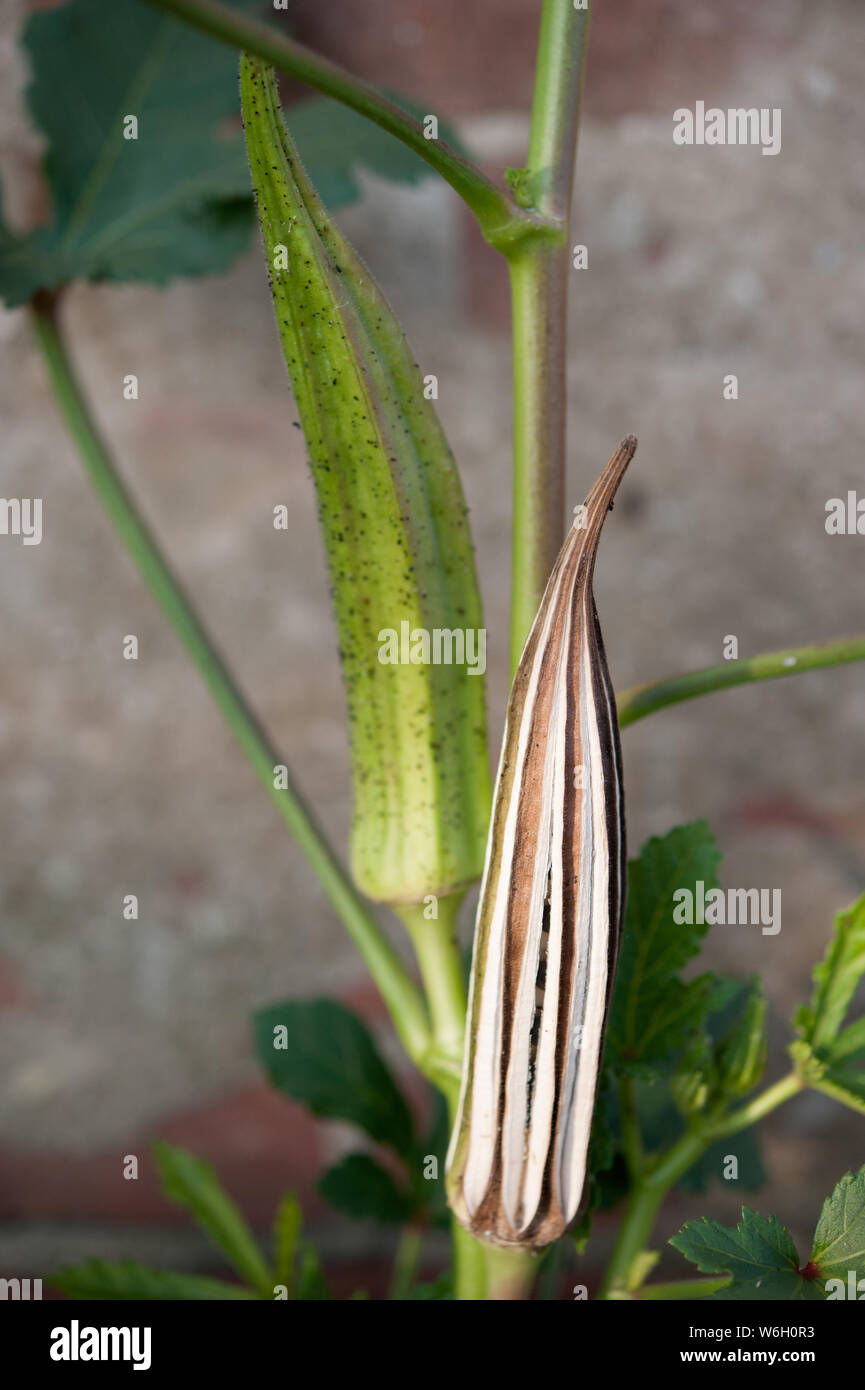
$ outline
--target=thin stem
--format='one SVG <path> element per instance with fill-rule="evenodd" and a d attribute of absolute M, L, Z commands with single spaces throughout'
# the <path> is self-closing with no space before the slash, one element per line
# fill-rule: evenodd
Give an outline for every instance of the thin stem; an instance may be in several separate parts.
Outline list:
<path fill-rule="evenodd" d="M 730 1276 L 725 1275 L 716 1277 L 671 1282 L 648 1285 L 626 1296 L 641 1301 L 691 1300 L 710 1296 L 730 1283 Z"/>
<path fill-rule="evenodd" d="M 388 1297 L 392 1301 L 399 1301 L 407 1299 L 415 1280 L 423 1243 L 423 1231 L 417 1226 L 407 1226 L 401 1233 L 395 1257 Z"/>
<path fill-rule="evenodd" d="M 451 1126 L 455 1123 L 459 1097 L 467 1007 L 466 987 L 456 925 L 463 893 L 437 899 L 438 918 L 426 918 L 422 905 L 400 904 L 394 907 L 412 939 L 432 1020 L 432 1043 L 425 1059 L 425 1070 L 446 1097 Z M 496 1295 L 490 1292 L 491 1271 L 489 1265 L 492 1248 L 479 1241 L 451 1215 L 454 1289 L 455 1301 L 483 1301 Z"/>
<path fill-rule="evenodd" d="M 824 1078 L 812 1081 L 810 1084 L 812 1088 L 819 1091 L 852 1110 L 859 1115 L 865 1115 L 865 1101 L 844 1088 Z"/>
<path fill-rule="evenodd" d="M 454 1301 L 486 1301 L 488 1294 L 486 1254 L 487 1249 L 468 1232 L 452 1214 L 451 1223 L 453 1257 Z"/>
<path fill-rule="evenodd" d="M 627 1289 L 629 1273 L 634 1260 L 648 1247 L 658 1211 L 666 1194 L 666 1189 L 654 1187 L 643 1181 L 637 1181 L 629 1193 L 624 1215 L 618 1229 L 613 1247 L 598 1294 L 600 1299 L 609 1299 L 615 1290 Z"/>
<path fill-rule="evenodd" d="M 803 1083 L 798 1074 L 791 1072 L 736 1110 L 706 1123 L 695 1122 L 669 1150 L 650 1162 L 633 1186 L 598 1295 L 606 1300 L 627 1290 L 629 1274 L 634 1261 L 648 1246 L 659 1210 L 669 1190 L 697 1161 L 708 1145 L 718 1138 L 733 1134 L 752 1125 L 802 1089 Z"/>
<path fill-rule="evenodd" d="M 134 501 L 117 472 L 78 383 L 58 322 L 54 297 L 41 294 L 31 304 L 33 327 L 59 408 L 97 494 L 115 530 L 203 678 L 227 724 L 300 847 L 363 958 L 393 1018 L 395 1026 L 410 1056 L 416 1061 L 426 1055 L 432 1038 L 422 996 L 365 901 L 361 898 L 298 790 L 290 781 L 285 789 L 275 788 L 275 768 L 284 765 L 234 681 L 210 637 L 137 510 Z"/>
<path fill-rule="evenodd" d="M 561 544 L 564 528 L 566 330 L 570 208 L 579 124 L 580 101 L 587 48 L 589 12 L 574 9 L 573 0 L 544 0 L 540 27 L 528 157 L 523 186 L 535 208 L 556 230 L 555 239 L 521 245 L 508 254 L 512 301 L 514 379 L 511 664 L 515 668 Z"/>
<path fill-rule="evenodd" d="M 619 1084 L 619 1102 L 623 1147 L 630 1174 L 638 1174 L 643 1166 L 643 1150 L 633 1080 L 629 1077 L 624 1077 Z"/>
<path fill-rule="evenodd" d="M 446 1095 L 453 1109 L 459 1092 L 467 1005 L 466 985 L 456 928 L 458 912 L 464 895 L 460 893 L 437 899 L 438 918 L 426 918 L 423 904 L 398 904 L 393 907 L 412 938 L 432 1023 L 432 1044 L 427 1060 L 427 1070 Z"/>
<path fill-rule="evenodd" d="M 709 1142 L 721 1137 L 729 1136 L 751 1126 L 803 1089 L 804 1085 L 802 1078 L 796 1071 L 792 1071 L 761 1092 L 750 1101 L 705 1127 L 703 1131 Z"/>
<path fill-rule="evenodd" d="M 756 681 L 792 676 L 800 672 L 865 660 L 865 636 L 856 636 L 827 643 L 772 652 L 745 659 L 705 668 L 627 690 L 618 699 L 619 724 L 623 727 L 665 707 L 723 689 Z"/>
<path fill-rule="evenodd" d="M 490 181 L 483 173 L 443 141 L 426 138 L 423 123 L 367 83 L 254 18 L 215 0 L 144 0 L 153 7 L 172 14 L 222 42 L 261 58 L 280 70 L 360 113 L 408 146 L 450 184 L 474 213 L 488 242 L 502 250 L 520 242 L 549 235 L 542 219 L 524 210 Z"/>

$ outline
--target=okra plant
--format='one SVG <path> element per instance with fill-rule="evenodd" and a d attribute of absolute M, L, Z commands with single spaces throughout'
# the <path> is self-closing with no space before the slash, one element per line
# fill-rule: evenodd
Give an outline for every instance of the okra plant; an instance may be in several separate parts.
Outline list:
<path fill-rule="evenodd" d="M 347 1215 L 399 1228 L 392 1298 L 481 1300 L 556 1296 L 566 1269 L 572 1286 L 599 1208 L 619 1212 L 617 1233 L 597 1298 L 614 1299 L 846 1298 L 865 1276 L 865 1169 L 843 1176 L 818 1215 L 812 1249 L 799 1252 L 781 1223 L 745 1208 L 737 1228 L 692 1219 L 671 1243 L 703 1275 L 653 1282 L 659 1209 L 674 1185 L 696 1193 L 733 1162 L 743 1189 L 760 1184 L 756 1122 L 810 1088 L 865 1116 L 865 1016 L 848 1018 L 865 966 L 865 896 L 838 914 L 810 995 L 793 1020 L 788 1073 L 764 1084 L 766 999 L 760 983 L 687 970 L 723 905 L 717 844 L 704 822 L 675 827 L 627 864 L 620 729 L 666 706 L 729 686 L 865 658 L 865 636 L 754 657 L 614 693 L 592 588 L 601 532 L 638 445 L 626 432 L 564 534 L 566 293 L 571 263 L 570 207 L 589 30 L 589 0 L 543 0 L 527 163 L 493 182 L 447 140 L 443 126 L 352 77 L 238 4 L 202 0 L 116 0 L 108 27 L 99 0 L 74 0 L 30 19 L 24 39 L 33 72 L 30 107 L 49 138 L 44 168 L 54 199 L 53 224 L 27 236 L 0 228 L 0 285 L 9 305 L 25 305 L 63 416 L 102 504 L 352 938 L 387 1007 L 406 1055 L 430 1085 L 430 1104 L 419 1121 L 360 1019 L 335 1001 L 287 1001 L 255 1016 L 258 1055 L 274 1085 L 321 1117 L 351 1121 L 369 1142 L 322 1176 L 321 1193 Z M 79 387 L 62 322 L 63 291 L 72 280 L 155 280 L 221 270 L 248 243 L 253 195 L 282 354 L 309 455 L 331 581 L 350 732 L 354 808 L 348 869 L 316 821 L 135 506 Z M 329 170 L 315 155 L 316 124 L 348 120 L 356 160 L 406 148 L 459 193 L 510 273 L 513 313 L 512 686 L 494 788 L 487 740 L 481 603 L 460 473 L 414 357 L 388 302 L 318 191 Z M 327 1281 L 290 1193 L 277 1211 L 272 1251 L 263 1252 L 208 1165 L 164 1144 L 156 1155 L 167 1197 L 190 1210 L 239 1277 L 224 1281 L 95 1261 L 57 1273 L 54 1283 L 75 1297 L 119 1299 L 326 1299 Z M 453 1256 L 433 1284 L 418 1279 L 425 1234 L 448 1229 Z M 59 62 L 93 103 L 86 129 L 54 97 Z M 461 906 L 480 883 L 470 981 L 456 928 Z M 118 114 L 136 91 L 143 147 L 128 161 Z M 282 112 L 278 73 L 306 82 L 321 97 Z M 378 904 L 404 926 L 416 956 L 417 976 L 390 941 Z M 213 142 L 213 126 L 237 107 L 237 69 L 244 136 Z M 176 135 L 173 160 L 145 150 L 148 123 Z"/>

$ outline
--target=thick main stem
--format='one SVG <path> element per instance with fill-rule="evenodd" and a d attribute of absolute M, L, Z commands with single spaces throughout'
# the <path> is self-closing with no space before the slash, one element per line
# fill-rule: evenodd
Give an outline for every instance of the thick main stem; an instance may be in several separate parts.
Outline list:
<path fill-rule="evenodd" d="M 513 488 L 511 635 L 511 670 L 515 670 L 562 541 L 564 526 L 566 291 L 567 271 L 564 246 L 552 246 L 514 258 L 509 262 L 513 324 Z"/>
<path fill-rule="evenodd" d="M 387 1005 L 406 1050 L 417 1063 L 427 1055 L 430 1045 L 430 1030 L 422 996 L 364 900 L 360 896 L 296 787 L 289 781 L 285 788 L 275 787 L 275 768 L 285 766 L 233 679 L 217 649 L 137 509 L 112 460 L 83 395 L 58 324 L 54 297 L 42 294 L 32 304 L 34 330 L 61 413 L 108 518 L 204 680 L 220 712 L 310 864 L 364 960 Z"/>
<path fill-rule="evenodd" d="M 523 244 L 509 255 L 513 312 L 514 405 L 514 446 L 511 635 L 511 667 L 515 668 L 561 544 L 564 528 L 567 307 L 570 210 L 590 12 L 574 8 L 573 0 L 544 0 L 539 38 L 527 167 L 523 186 L 537 213 L 556 229 L 554 240 Z"/>
<path fill-rule="evenodd" d="M 487 1247 L 487 1263 L 488 1277 L 487 1300 L 492 1301 L 522 1301 L 529 1298 L 539 1267 L 539 1257 L 536 1251 L 517 1249 L 511 1250 L 495 1247 Z"/>

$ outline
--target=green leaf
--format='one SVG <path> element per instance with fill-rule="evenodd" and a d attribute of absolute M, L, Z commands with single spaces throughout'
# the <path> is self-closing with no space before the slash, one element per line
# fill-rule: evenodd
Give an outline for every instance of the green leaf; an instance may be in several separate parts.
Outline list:
<path fill-rule="evenodd" d="M 577 1221 L 569 1232 L 579 1253 L 583 1252 L 591 1236 L 593 1219 L 596 1209 L 615 1204 L 628 1188 L 628 1174 L 622 1158 L 620 1171 L 613 1170 L 621 1147 L 615 1086 L 611 1070 L 605 1068 L 601 1074 L 596 1096 L 588 1154 L 589 1170 L 588 1179 Z"/>
<path fill-rule="evenodd" d="M 258 1056 L 273 1085 L 323 1118 L 347 1120 L 361 1127 L 374 1141 L 391 1145 L 400 1155 L 408 1156 L 412 1150 L 412 1122 L 406 1103 L 380 1056 L 366 1027 L 356 1016 L 337 1003 L 325 999 L 313 1001 L 287 1001 L 255 1014 L 254 1027 Z"/>
<path fill-rule="evenodd" d="M 382 1224 L 402 1224 L 411 1218 L 413 1206 L 410 1196 L 399 1188 L 393 1177 L 367 1154 L 355 1153 L 346 1157 L 324 1174 L 318 1183 L 318 1191 L 335 1208 L 355 1220 L 372 1220 Z"/>
<path fill-rule="evenodd" d="M 810 1260 L 818 1268 L 820 1279 L 839 1278 L 846 1281 L 850 1270 L 854 1272 L 857 1280 L 865 1276 L 865 1165 L 856 1174 L 848 1173 L 839 1182 L 831 1195 L 824 1203 L 815 1233 Z"/>
<path fill-rule="evenodd" d="M 183 1150 L 159 1141 L 154 1147 L 155 1154 L 164 1193 L 168 1199 L 187 1209 L 232 1266 L 252 1285 L 267 1296 L 272 1296 L 273 1280 L 251 1231 L 237 1207 L 224 1190 L 210 1164 Z"/>
<path fill-rule="evenodd" d="M 64 1268 L 48 1279 L 49 1286 L 60 1289 L 71 1299 L 79 1300 L 192 1301 L 246 1301 L 259 1299 L 260 1295 L 251 1289 L 217 1280 L 151 1269 L 130 1261 L 112 1264 L 99 1260 L 93 1260 L 79 1266 Z"/>
<path fill-rule="evenodd" d="M 53 201 L 53 222 L 27 237 L 0 234 L 0 291 L 10 305 L 23 303 L 39 288 L 53 288 L 74 279 L 165 281 L 176 275 L 211 273 L 224 269 L 249 241 L 252 213 L 240 128 L 226 132 L 222 124 L 237 111 L 237 57 L 230 49 L 200 36 L 188 26 L 134 0 L 114 0 L 108 11 L 102 0 L 70 0 L 64 6 L 30 16 L 23 38 L 33 76 L 28 92 L 30 111 L 48 140 L 44 168 Z M 137 117 L 137 139 L 124 138 L 124 118 Z"/>
<path fill-rule="evenodd" d="M 637 1070 L 663 1062 L 688 1042 L 713 1003 L 714 980 L 705 975 L 685 983 L 678 979 L 678 973 L 699 950 L 707 925 L 674 921 L 674 911 L 682 915 L 672 895 L 679 890 L 696 891 L 697 882 L 702 881 L 705 893 L 716 886 L 720 854 L 707 824 L 701 821 L 674 829 L 664 837 L 651 839 L 629 868 L 629 889 L 622 949 L 611 1013 L 608 1046 L 609 1062 L 614 1068 Z"/>
<path fill-rule="evenodd" d="M 833 1043 L 831 1049 L 831 1055 L 834 1062 L 865 1063 L 865 1015 L 840 1033 Z"/>
<path fill-rule="evenodd" d="M 801 1036 L 818 1052 L 829 1048 L 836 1041 L 849 1005 L 865 971 L 865 894 L 836 917 L 833 937 L 823 959 L 815 968 L 813 974 L 814 988 L 809 1006 L 802 1006 L 797 1012 L 795 1022 Z"/>
<path fill-rule="evenodd" d="M 711 1301 L 823 1301 L 823 1294 L 819 1283 L 802 1278 L 796 1271 L 773 1271 L 754 1283 L 734 1282 L 717 1291 L 709 1297 Z"/>
<path fill-rule="evenodd" d="M 423 1212 L 429 1225 L 447 1227 L 450 1221 L 450 1217 L 445 1186 L 445 1163 L 450 1133 L 450 1120 L 446 1101 L 439 1091 L 430 1087 L 430 1118 L 427 1133 L 416 1142 L 414 1155 L 406 1160 L 406 1169 L 415 1210 Z M 436 1159 L 436 1177 L 426 1177 L 430 1157 Z"/>
<path fill-rule="evenodd" d="M 286 1286 L 290 1298 L 294 1279 L 294 1267 L 300 1233 L 302 1226 L 302 1215 L 299 1203 L 295 1194 L 289 1192 L 281 1199 L 274 1222 L 274 1284 Z"/>
<path fill-rule="evenodd" d="M 713 1220 L 703 1219 L 687 1223 L 669 1242 L 704 1273 L 730 1273 L 735 1284 L 742 1282 L 760 1283 L 771 1275 L 796 1273 L 798 1269 L 798 1255 L 789 1231 L 774 1217 L 764 1217 L 743 1206 L 741 1220 L 736 1228 L 728 1228 Z"/>
<path fill-rule="evenodd" d="M 220 273 L 248 246 L 254 218 L 250 182 L 238 111 L 237 54 L 226 46 L 136 0 L 68 0 L 64 5 L 30 16 L 22 38 L 32 75 L 27 104 L 47 142 L 43 171 L 54 203 L 51 224 L 19 236 L 0 224 L 0 294 L 11 307 L 25 302 L 39 289 L 54 289 L 72 280 L 145 281 L 160 285 L 177 276 Z M 358 114 L 330 99 L 316 97 L 291 107 L 291 123 L 310 175 L 331 207 L 354 200 L 361 192 L 354 172 L 363 165 L 381 176 L 415 184 L 430 169 L 400 142 Z M 138 118 L 138 139 L 124 139 L 124 117 Z M 237 7 L 255 8 L 256 0 L 227 0 Z"/>

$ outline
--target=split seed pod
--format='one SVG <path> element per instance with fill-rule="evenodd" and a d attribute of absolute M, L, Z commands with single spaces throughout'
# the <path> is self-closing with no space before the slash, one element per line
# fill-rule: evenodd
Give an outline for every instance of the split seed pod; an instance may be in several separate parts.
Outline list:
<path fill-rule="evenodd" d="M 374 280 L 317 197 L 284 125 L 273 68 L 245 55 L 241 65 L 241 97 L 246 136 L 278 327 L 312 467 L 331 577 L 349 712 L 354 796 L 351 851 L 353 877 L 368 897 L 389 902 L 420 902 L 427 894 L 446 895 L 480 878 L 491 802 L 481 663 L 447 664 L 463 643 L 481 643 L 482 615 L 465 504 L 456 465 L 401 328 Z M 422 638 L 394 663 L 381 661 L 384 632 Z M 423 634 L 441 634 L 443 662 L 424 660 Z"/>
<path fill-rule="evenodd" d="M 626 859 L 621 762 L 616 709 L 593 593 L 593 572 L 602 526 L 637 442 L 632 436 L 625 439 L 608 462 L 575 521 L 555 565 L 516 672 L 509 702 L 476 928 L 467 1039 L 459 1110 L 448 1156 L 448 1196 L 458 1218 L 475 1236 L 495 1244 L 532 1248 L 558 1239 L 577 1215 L 584 1184 L 590 1127 L 624 910 Z"/>

